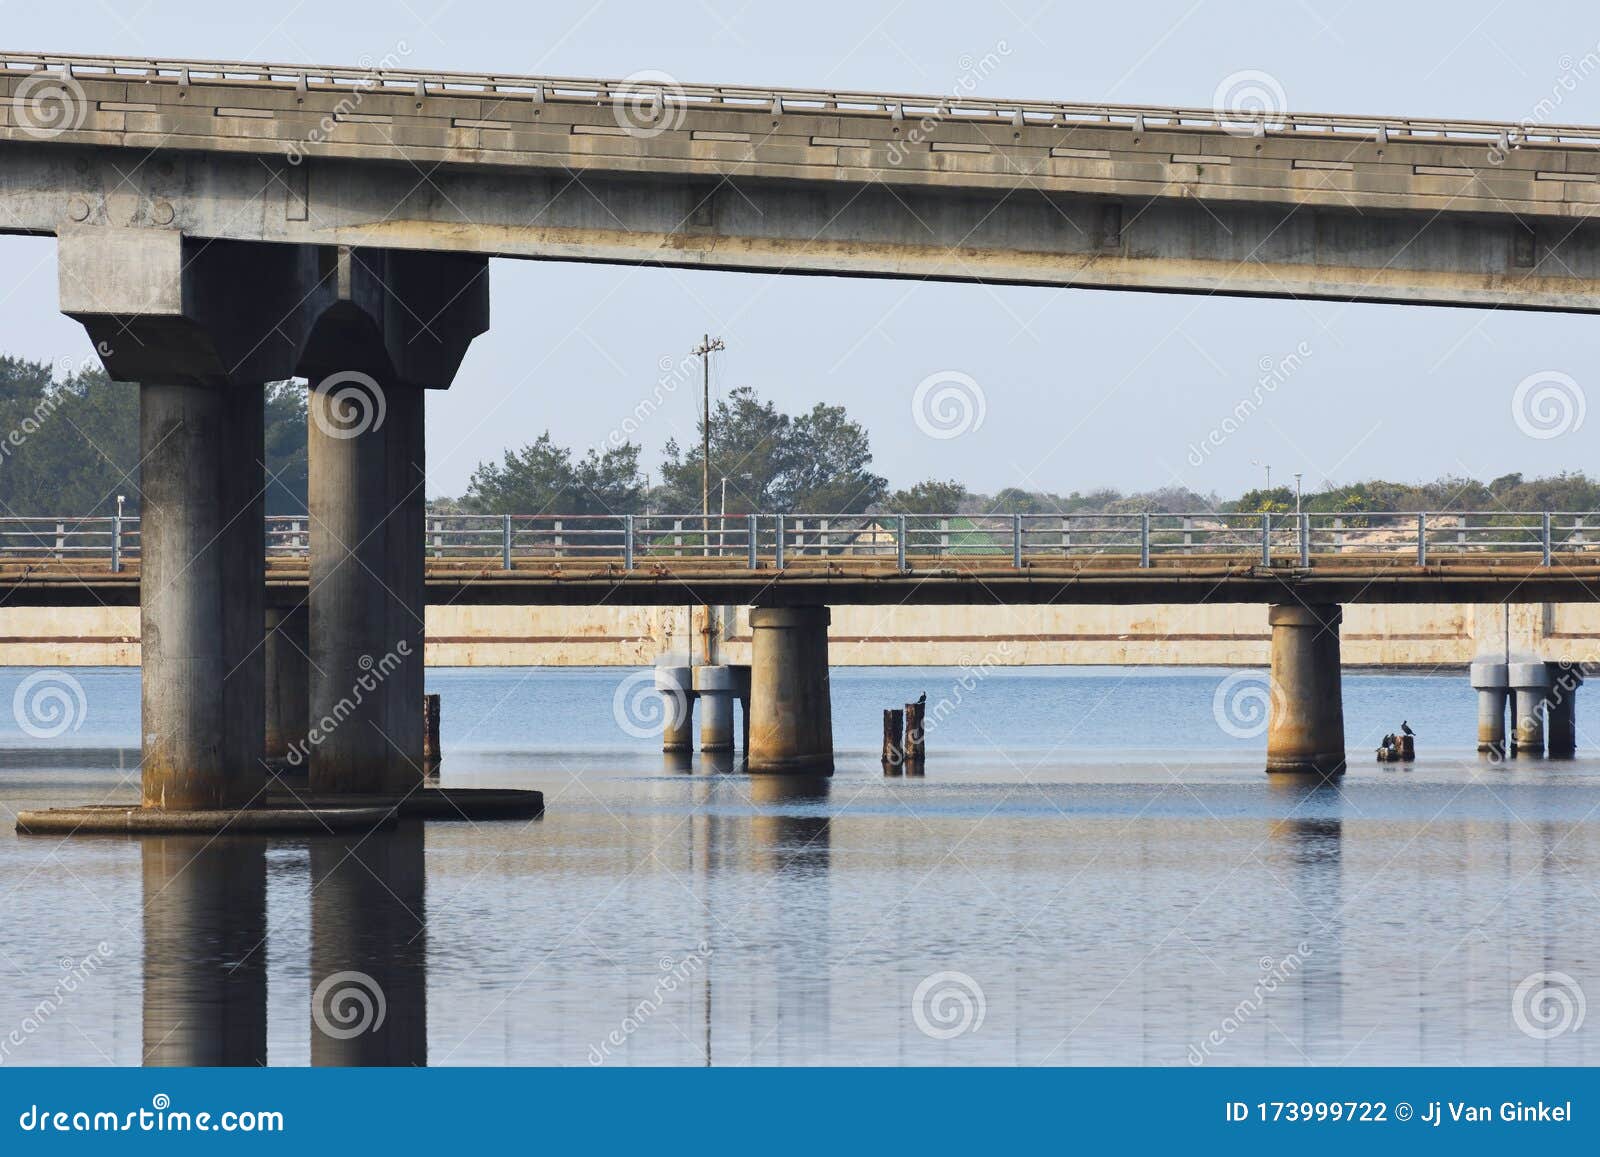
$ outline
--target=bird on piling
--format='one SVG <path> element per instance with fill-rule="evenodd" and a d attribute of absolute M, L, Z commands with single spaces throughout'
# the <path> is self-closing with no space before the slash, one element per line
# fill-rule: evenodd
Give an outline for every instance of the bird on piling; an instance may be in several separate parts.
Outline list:
<path fill-rule="evenodd" d="M 1404 734 L 1410 736 L 1414 736 L 1415 733 L 1406 720 L 1402 721 L 1401 729 Z"/>
<path fill-rule="evenodd" d="M 916 702 L 919 706 L 925 706 L 927 695 L 926 697 L 926 692 L 923 692 Z"/>

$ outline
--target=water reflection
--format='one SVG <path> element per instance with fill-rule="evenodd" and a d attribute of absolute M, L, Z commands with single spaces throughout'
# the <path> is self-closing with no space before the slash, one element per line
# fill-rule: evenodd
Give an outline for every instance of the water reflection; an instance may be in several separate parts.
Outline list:
<path fill-rule="evenodd" d="M 311 1061 L 316 1066 L 419 1066 L 427 1064 L 425 870 L 423 823 L 410 819 L 383 833 L 316 838 L 311 844 L 312 908 L 311 935 Z"/>
<path fill-rule="evenodd" d="M 1281 1011 L 1276 1017 L 1297 1054 L 1280 1059 L 1322 1065 L 1346 1061 L 1342 999 L 1343 956 L 1342 811 L 1344 804 L 1341 781 L 1314 775 L 1276 774 L 1268 778 L 1271 796 L 1282 801 L 1283 817 L 1272 822 L 1267 867 L 1292 894 L 1281 958 L 1271 965 L 1278 975 L 1293 974 L 1299 1000 L 1298 1033 L 1294 1032 L 1294 1018 Z"/>
<path fill-rule="evenodd" d="M 143 1062 L 150 1066 L 227 1066 L 264 1065 L 267 1059 L 266 840 L 261 838 L 196 836 L 145 837 L 141 845 L 144 943 L 143 972 Z"/>

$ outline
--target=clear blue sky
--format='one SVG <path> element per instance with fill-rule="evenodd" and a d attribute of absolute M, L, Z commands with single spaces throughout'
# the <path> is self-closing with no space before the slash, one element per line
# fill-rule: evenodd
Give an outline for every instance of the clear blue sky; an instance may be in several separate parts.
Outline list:
<path fill-rule="evenodd" d="M 476 343 L 453 390 L 429 401 L 430 495 L 460 493 L 475 463 L 550 430 L 559 441 L 588 446 L 606 435 L 653 385 L 661 359 L 681 355 L 707 330 L 727 340 L 716 386 L 752 385 L 792 410 L 838 401 L 871 428 L 878 469 L 898 486 L 935 474 L 991 491 L 1009 485 L 1064 491 L 1107 485 L 1136 490 L 1175 482 L 1227 494 L 1258 483 L 1268 461 L 1277 480 L 1303 470 L 1308 482 L 1599 468 L 1600 410 L 1560 438 L 1530 439 L 1511 420 L 1512 393 L 1526 376 L 1551 370 L 1600 388 L 1600 318 L 1494 312 L 749 275 L 500 261 L 492 268 L 495 328 Z M 1210 105 L 1220 80 L 1243 69 L 1271 73 L 1295 110 L 1522 119 L 1586 53 L 1600 53 L 1600 8 L 1591 3 L 1405 5 L 1369 2 L 1138 2 L 1097 6 L 1000 0 L 982 3 L 707 0 L 551 4 L 374 0 L 276 3 L 0 0 L 0 36 L 6 48 L 352 64 L 403 51 L 409 67 L 593 76 L 660 70 L 680 80 L 948 93 L 968 61 L 1005 47 L 1001 65 L 981 82 L 977 95 Z M 57 314 L 53 242 L 4 237 L 7 290 L 0 305 L 0 350 L 52 361 L 90 353 L 80 329 Z M 970 375 L 987 401 L 982 428 L 950 440 L 930 440 L 910 418 L 916 384 L 939 370 Z M 1314 353 L 1262 411 L 1196 468 L 1188 451 L 1248 392 L 1262 357 L 1280 358 L 1303 341 Z M 696 398 L 684 389 L 640 433 L 651 470 L 667 436 L 693 436 Z M 1561 120 L 1600 124 L 1600 72 L 1562 93 Z"/>

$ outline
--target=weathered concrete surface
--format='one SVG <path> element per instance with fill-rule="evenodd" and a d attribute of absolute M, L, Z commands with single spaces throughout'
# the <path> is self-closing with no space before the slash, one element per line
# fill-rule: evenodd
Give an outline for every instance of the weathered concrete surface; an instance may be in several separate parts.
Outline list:
<path fill-rule="evenodd" d="M 1229 132 L 1217 124 L 1163 124 L 1159 109 L 1137 122 L 1077 121 L 995 110 L 984 116 L 938 114 L 938 98 L 879 101 L 875 107 L 805 107 L 805 101 L 671 105 L 645 123 L 634 123 L 604 95 L 531 80 L 486 93 L 379 85 L 351 69 L 344 84 L 302 83 L 264 68 L 254 81 L 175 75 L 79 77 L 83 118 L 48 141 L 31 134 L 9 97 L 26 74 L 0 73 L 0 219 L 6 230 L 50 234 L 77 227 L 163 229 L 193 237 L 772 271 L 1596 311 L 1600 278 L 1600 158 L 1590 146 L 1545 140 L 1496 151 L 1492 125 L 1480 139 L 1442 137 L 1395 119 L 1387 133 Z"/>
<path fill-rule="evenodd" d="M 1347 770 L 1340 670 L 1340 632 L 1341 610 L 1338 606 L 1272 605 L 1267 616 L 1272 630 L 1266 771 L 1270 772 L 1329 776 L 1342 774 Z"/>
<path fill-rule="evenodd" d="M 831 774 L 834 765 L 828 654 L 829 609 L 825 607 L 756 608 L 751 614 L 752 642 L 750 721 L 746 767 L 751 772 Z"/>
<path fill-rule="evenodd" d="M 173 810 L 127 805 L 92 805 L 18 812 L 16 828 L 19 833 L 40 835 L 109 834 L 210 834 L 295 833 L 320 835 L 332 831 L 370 832 L 394 823 L 396 813 L 388 807 L 306 807 L 286 798 L 273 806 L 259 806 L 235 810 Z"/>
<path fill-rule="evenodd" d="M 910 607 L 833 607 L 829 655 L 835 666 L 884 665 L 1264 665 L 1269 659 L 1269 637 L 1259 605 L 1224 604 L 1204 606 Z M 428 607 L 426 656 L 428 667 L 523 665 L 647 667 L 661 655 L 682 654 L 687 645 L 685 608 L 435 606 Z M 1480 654 L 1502 655 L 1509 648 L 1553 660 L 1600 663 L 1600 602 L 1564 604 L 1437 604 L 1347 605 L 1341 650 L 1346 666 L 1463 667 Z M 0 663 L 21 666 L 138 665 L 138 610 L 134 607 L 0 607 Z M 739 609 L 718 647 L 730 663 L 749 662 L 748 608 Z"/>
<path fill-rule="evenodd" d="M 148 384 L 140 386 L 140 443 L 143 504 L 141 610 L 144 664 L 152 676 L 141 680 L 142 797 L 145 807 L 186 811 L 241 807 L 258 793 L 264 780 L 261 759 L 265 741 L 264 616 L 264 540 L 258 528 L 264 507 L 262 388 Z"/>
<path fill-rule="evenodd" d="M 396 793 L 416 784 L 424 774 L 422 743 L 423 647 L 422 550 L 404 548 L 420 543 L 423 477 L 422 390 L 393 384 L 381 388 L 386 416 L 376 423 L 376 398 L 366 397 L 366 427 L 351 426 L 337 413 L 338 395 L 313 390 L 309 399 L 308 448 L 311 530 L 310 637 L 310 788 L 313 793 Z"/>
<path fill-rule="evenodd" d="M 298 750 L 305 741 L 309 725 L 309 611 L 303 607 L 268 610 L 264 645 L 266 690 L 265 757 L 270 760 L 286 758 L 292 746 Z"/>

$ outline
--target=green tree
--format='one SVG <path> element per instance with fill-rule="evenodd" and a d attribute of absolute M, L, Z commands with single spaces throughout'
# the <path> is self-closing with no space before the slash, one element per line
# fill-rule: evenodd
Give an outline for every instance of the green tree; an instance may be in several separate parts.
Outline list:
<path fill-rule="evenodd" d="M 970 496 L 965 485 L 955 480 L 943 481 L 929 479 L 892 493 L 885 502 L 889 511 L 898 514 L 953 514 L 959 512 L 962 503 Z"/>
<path fill-rule="evenodd" d="M 485 462 L 474 471 L 462 505 L 475 512 L 502 514 L 635 514 L 643 508 L 644 482 L 638 468 L 639 447 L 629 443 L 603 450 L 590 449 L 583 458 L 574 460 L 572 449 L 556 445 L 548 432 L 520 450 L 506 450 L 501 463 Z"/>
<path fill-rule="evenodd" d="M 710 456 L 713 509 L 720 509 L 721 479 L 728 479 L 728 513 L 799 511 L 818 513 L 857 513 L 882 500 L 887 492 L 886 480 L 868 470 L 872 459 L 868 434 L 860 424 L 850 419 L 843 407 L 818 404 L 797 419 L 783 413 L 748 387 L 739 387 L 717 403 L 713 411 Z M 670 439 L 663 449 L 661 502 L 679 511 L 696 512 L 701 504 L 702 444 L 699 439 L 685 448 Z"/>
<path fill-rule="evenodd" d="M 265 462 L 267 470 L 266 513 L 270 515 L 306 514 L 308 483 L 307 436 L 307 388 L 301 383 L 286 381 L 268 384 L 265 393 Z"/>

